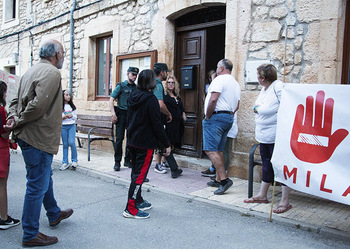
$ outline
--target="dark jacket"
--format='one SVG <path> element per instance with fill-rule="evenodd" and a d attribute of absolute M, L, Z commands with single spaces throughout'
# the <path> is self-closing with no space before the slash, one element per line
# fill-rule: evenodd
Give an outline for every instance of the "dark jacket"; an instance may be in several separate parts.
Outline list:
<path fill-rule="evenodd" d="M 157 99 L 153 93 L 148 91 L 143 91 L 138 89 L 131 93 L 128 99 L 128 106 L 127 137 L 127 141 L 128 145 L 138 148 L 149 149 L 154 149 L 158 146 L 169 147 L 170 145 L 169 141 L 166 135 L 161 121 L 160 108 L 159 104 Z"/>
<path fill-rule="evenodd" d="M 183 104 L 180 98 L 178 96 L 177 101 L 172 97 L 168 95 L 165 95 L 164 99 L 164 103 L 171 114 L 172 116 L 172 121 L 168 123 L 166 123 L 166 133 L 171 144 L 180 147 L 181 144 L 181 140 L 184 132 L 184 125 L 182 117 L 184 110 Z"/>

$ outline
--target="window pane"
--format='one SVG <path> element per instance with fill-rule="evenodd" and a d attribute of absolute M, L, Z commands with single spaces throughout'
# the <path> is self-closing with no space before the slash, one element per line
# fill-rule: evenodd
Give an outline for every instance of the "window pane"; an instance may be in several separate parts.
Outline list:
<path fill-rule="evenodd" d="M 9 21 L 15 19 L 16 2 L 16 0 L 6 0 L 5 3 L 5 21 Z"/>
<path fill-rule="evenodd" d="M 102 96 L 100 95 L 105 96 L 105 90 L 106 70 L 106 48 L 107 40 L 105 39 L 100 39 L 102 40 L 98 40 L 98 50 L 97 54 L 98 58 L 97 80 L 97 95 Z"/>

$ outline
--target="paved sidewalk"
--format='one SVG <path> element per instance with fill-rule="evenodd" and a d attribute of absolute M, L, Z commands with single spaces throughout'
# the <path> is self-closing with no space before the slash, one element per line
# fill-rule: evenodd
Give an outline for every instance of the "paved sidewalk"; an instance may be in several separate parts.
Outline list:
<path fill-rule="evenodd" d="M 165 174 L 159 174 L 154 172 L 154 161 L 151 167 L 148 176 L 151 182 L 144 184 L 144 189 L 151 188 L 156 188 L 157 190 L 187 197 L 193 199 L 209 202 L 238 211 L 245 216 L 256 216 L 268 221 L 270 216 L 271 204 L 247 204 L 242 201 L 247 197 L 248 181 L 230 177 L 234 183 L 232 187 L 223 195 L 219 196 L 213 194 L 215 188 L 207 187 L 208 177 L 202 177 L 200 173 L 200 169 L 207 168 L 210 164 L 209 160 L 203 159 L 198 159 L 175 155 L 176 158 L 183 169 L 183 175 L 176 179 L 172 179 L 169 171 Z M 350 206 L 330 201 L 295 191 L 291 191 L 290 202 L 294 208 L 283 214 L 272 214 L 272 221 L 284 224 L 309 231 L 338 237 L 343 239 L 350 240 Z M 113 154 L 101 151 L 91 150 L 91 161 L 87 161 L 87 150 L 83 148 L 78 148 L 78 166 L 77 171 L 83 173 L 95 176 L 104 180 L 127 185 L 129 184 L 130 174 L 130 169 L 126 168 L 122 166 L 119 172 L 113 171 L 114 161 Z M 54 167 L 59 168 L 62 158 L 62 147 L 60 147 L 59 153 L 54 158 Z M 279 203 L 281 196 L 281 188 L 276 186 L 274 207 Z M 258 192 L 260 187 L 260 183 L 254 183 L 254 193 Z M 268 195 L 270 202 L 272 198 L 272 186 Z M 189 164 L 191 168 L 184 168 Z"/>

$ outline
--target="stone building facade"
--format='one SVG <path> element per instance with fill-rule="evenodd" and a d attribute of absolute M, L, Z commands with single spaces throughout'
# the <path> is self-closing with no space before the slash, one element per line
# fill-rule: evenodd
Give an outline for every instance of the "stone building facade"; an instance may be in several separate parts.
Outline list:
<path fill-rule="evenodd" d="M 156 61 L 167 63 L 176 75 L 180 75 L 177 65 L 182 59 L 178 52 L 180 48 L 179 39 L 181 32 L 203 29 L 205 24 L 196 22 L 196 25 L 181 26 L 179 20 L 189 20 L 192 13 L 201 16 L 208 14 L 211 9 L 224 10 L 224 17 L 215 21 L 207 20 L 214 28 L 204 36 L 209 45 L 210 32 L 215 33 L 215 23 L 224 24 L 222 56 L 232 60 L 234 65 L 233 74 L 241 86 L 241 103 L 238 115 L 239 131 L 231 157 L 230 175 L 244 178 L 248 178 L 248 155 L 250 148 L 254 142 L 254 116 L 251 108 L 260 91 L 257 81 L 249 79 L 251 67 L 263 61 L 270 61 L 278 67 L 279 78 L 285 82 L 302 83 L 317 83 L 340 84 L 344 74 L 348 75 L 349 68 L 345 66 L 349 59 L 349 51 L 345 51 L 350 44 L 345 35 L 350 32 L 346 19 L 350 3 L 346 0 L 193 0 L 81 0 L 73 1 L 43 0 L 39 1 L 29 0 L 5 0 L 0 2 L 1 16 L 0 55 L 0 69 L 22 75 L 30 66 L 38 61 L 38 49 L 43 41 L 50 38 L 60 40 L 66 50 L 64 66 L 61 71 L 63 88 L 72 88 L 79 113 L 109 115 L 107 96 L 98 98 L 96 82 L 98 78 L 97 43 L 102 37 L 110 37 L 111 68 L 109 78 L 112 90 L 124 72 L 119 72 L 117 61 L 118 56 L 154 51 Z M 71 15 L 73 20 L 73 37 L 70 35 Z M 210 69 L 208 60 L 203 71 Z M 99 145 L 111 149 L 108 143 Z M 70 49 L 71 39 L 73 39 L 73 50 Z M 72 52 L 73 60 L 69 60 Z"/>

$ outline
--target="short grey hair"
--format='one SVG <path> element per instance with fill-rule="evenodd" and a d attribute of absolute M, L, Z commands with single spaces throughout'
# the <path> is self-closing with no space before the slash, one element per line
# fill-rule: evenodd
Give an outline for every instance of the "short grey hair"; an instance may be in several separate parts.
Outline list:
<path fill-rule="evenodd" d="M 47 42 L 45 42 L 40 48 L 39 54 L 40 58 L 50 58 L 56 55 L 57 52 L 62 52 L 61 49 L 60 45 L 57 42 L 51 41 Z"/>

